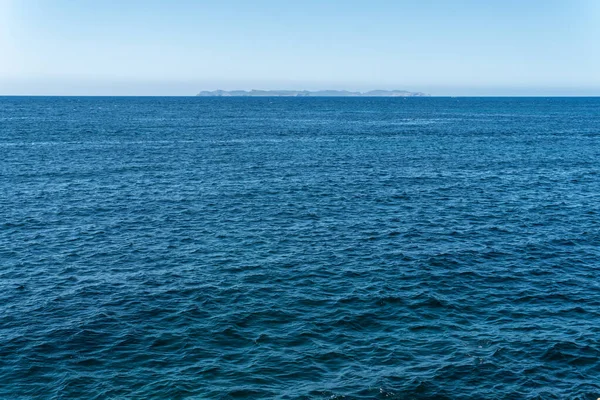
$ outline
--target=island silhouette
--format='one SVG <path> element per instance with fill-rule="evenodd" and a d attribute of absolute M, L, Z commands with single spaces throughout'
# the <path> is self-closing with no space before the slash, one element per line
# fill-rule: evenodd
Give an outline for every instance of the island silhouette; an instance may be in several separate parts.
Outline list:
<path fill-rule="evenodd" d="M 341 90 L 328 90 L 310 91 L 304 90 L 300 91 L 292 90 L 252 90 L 248 91 L 242 90 L 234 90 L 230 91 L 220 90 L 202 91 L 196 96 L 209 97 L 422 97 L 430 95 L 420 92 L 413 92 L 402 90 L 373 90 L 364 92 Z"/>

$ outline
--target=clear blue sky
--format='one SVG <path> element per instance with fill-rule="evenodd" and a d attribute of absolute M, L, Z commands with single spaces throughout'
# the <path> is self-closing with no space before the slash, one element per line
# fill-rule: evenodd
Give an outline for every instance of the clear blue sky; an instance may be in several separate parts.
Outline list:
<path fill-rule="evenodd" d="M 0 94 L 121 94 L 191 95 L 202 89 L 371 89 L 403 89 L 423 91 L 438 95 L 600 95 L 600 1 L 594 0 L 346 0 L 342 1 L 312 0 L 293 1 L 281 0 L 119 0 L 0 0 Z"/>

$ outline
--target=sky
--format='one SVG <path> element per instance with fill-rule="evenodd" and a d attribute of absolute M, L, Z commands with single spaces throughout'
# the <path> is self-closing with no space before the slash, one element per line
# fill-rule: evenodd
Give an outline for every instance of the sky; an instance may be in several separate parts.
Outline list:
<path fill-rule="evenodd" d="M 600 95 L 600 0 L 301 0 L 212 0 L 0 0 L 0 95 L 193 95 L 201 90 L 231 89 L 345 89 L 352 90 L 397 89 L 421 91 L 440 96 L 485 95 Z"/>

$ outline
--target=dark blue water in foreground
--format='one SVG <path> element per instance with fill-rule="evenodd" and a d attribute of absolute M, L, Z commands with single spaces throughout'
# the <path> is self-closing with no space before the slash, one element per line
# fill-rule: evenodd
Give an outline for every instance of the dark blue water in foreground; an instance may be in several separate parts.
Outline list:
<path fill-rule="evenodd" d="M 597 399 L 600 389 L 600 99 L 430 98 L 393 99 L 193 98 L 0 98 L 0 399 L 124 398 L 427 399 Z"/>

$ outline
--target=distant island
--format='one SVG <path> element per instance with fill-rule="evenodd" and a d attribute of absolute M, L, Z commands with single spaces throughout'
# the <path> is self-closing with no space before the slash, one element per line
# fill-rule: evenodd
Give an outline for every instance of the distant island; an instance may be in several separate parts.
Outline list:
<path fill-rule="evenodd" d="M 248 91 L 240 90 L 227 91 L 221 90 L 213 91 L 202 91 L 196 96 L 209 97 L 422 97 L 430 95 L 419 92 L 411 92 L 403 90 L 375 90 L 364 92 L 360 92 L 341 90 L 300 91 L 288 90 L 252 90 Z"/>

